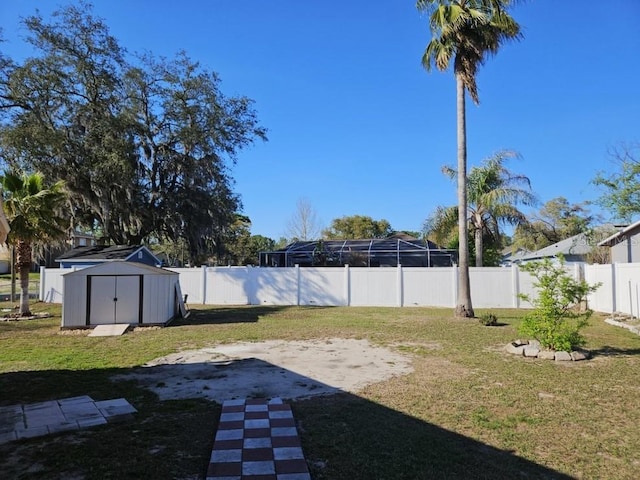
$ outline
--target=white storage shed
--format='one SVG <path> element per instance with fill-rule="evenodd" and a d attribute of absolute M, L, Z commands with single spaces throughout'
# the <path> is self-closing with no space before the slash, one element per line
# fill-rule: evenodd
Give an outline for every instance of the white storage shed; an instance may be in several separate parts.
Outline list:
<path fill-rule="evenodd" d="M 179 282 L 179 274 L 171 271 L 138 263 L 119 261 L 114 261 L 64 273 L 63 281 L 62 328 L 81 328 L 107 324 L 151 325 L 164 325 L 181 313 L 183 306 Z"/>

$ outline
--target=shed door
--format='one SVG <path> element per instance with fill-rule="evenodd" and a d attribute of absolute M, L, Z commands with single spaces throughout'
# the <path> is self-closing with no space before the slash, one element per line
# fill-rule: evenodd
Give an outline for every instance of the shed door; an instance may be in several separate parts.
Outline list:
<path fill-rule="evenodd" d="M 136 274 L 135 276 L 90 276 L 89 323 L 93 325 L 104 324 L 138 323 L 140 318 L 140 288 L 142 277 Z"/>

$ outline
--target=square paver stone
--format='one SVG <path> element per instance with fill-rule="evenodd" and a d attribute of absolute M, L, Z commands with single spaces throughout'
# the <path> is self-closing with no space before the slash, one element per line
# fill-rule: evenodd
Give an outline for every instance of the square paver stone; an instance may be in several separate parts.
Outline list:
<path fill-rule="evenodd" d="M 280 447 L 273 449 L 274 455 L 274 459 L 278 460 L 304 459 L 303 449 L 299 447 Z"/>
<path fill-rule="evenodd" d="M 248 461 L 242 463 L 242 475 L 264 475 L 275 474 L 275 465 L 273 461 Z"/>
<path fill-rule="evenodd" d="M 210 463 L 219 463 L 238 462 L 242 461 L 242 449 L 229 449 L 227 450 L 213 450 L 210 459 Z"/>
<path fill-rule="evenodd" d="M 276 437 L 297 436 L 297 431 L 295 427 L 279 427 L 275 428 L 271 428 L 271 436 Z"/>
<path fill-rule="evenodd" d="M 215 441 L 226 440 L 231 440 L 242 439 L 244 433 L 242 429 L 233 429 L 231 430 L 218 430 L 215 437 Z"/>
<path fill-rule="evenodd" d="M 245 438 L 243 447 L 246 449 L 263 448 L 271 448 L 272 446 L 271 438 L 267 437 L 261 438 Z"/>
<path fill-rule="evenodd" d="M 62 399 L 58 400 L 57 402 L 61 407 L 63 406 L 79 404 L 84 403 L 94 402 L 94 401 L 91 397 L 87 395 L 82 395 L 84 396 L 79 396 Z"/>
<path fill-rule="evenodd" d="M 308 473 L 290 473 L 288 474 L 278 474 L 277 476 L 277 480 L 311 480 L 310 474 Z"/>
<path fill-rule="evenodd" d="M 81 418 L 76 421 L 79 428 L 87 428 L 95 426 L 107 424 L 107 420 L 102 416 L 94 417 Z"/>
<path fill-rule="evenodd" d="M 245 410 L 247 412 L 263 412 L 268 411 L 268 405 L 264 404 L 250 404 L 246 405 Z"/>
<path fill-rule="evenodd" d="M 222 413 L 220 417 L 220 422 L 240 421 L 244 420 L 244 413 L 242 412 L 234 412 L 230 413 Z"/>
<path fill-rule="evenodd" d="M 244 428 L 246 429 L 250 429 L 269 428 L 270 424 L 268 419 L 254 419 L 252 420 L 245 420 L 244 423 Z"/>
<path fill-rule="evenodd" d="M 76 430 L 80 428 L 77 422 L 65 422 L 54 424 L 50 424 L 46 426 L 51 434 L 68 431 Z"/>

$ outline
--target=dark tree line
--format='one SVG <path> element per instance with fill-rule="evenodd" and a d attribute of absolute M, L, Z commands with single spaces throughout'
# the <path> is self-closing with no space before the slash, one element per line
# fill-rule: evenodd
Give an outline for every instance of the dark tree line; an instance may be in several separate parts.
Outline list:
<path fill-rule="evenodd" d="M 201 261 L 210 252 L 222 251 L 225 235 L 241 207 L 229 169 L 239 151 L 258 139 L 265 139 L 265 129 L 260 126 L 251 100 L 245 97 L 227 97 L 220 90 L 220 81 L 216 73 L 207 70 L 182 52 L 172 59 L 156 58 L 152 54 L 130 55 L 109 32 L 104 22 L 93 16 L 89 4 L 63 7 L 48 21 L 37 14 L 23 20 L 27 33 L 26 41 L 35 48 L 37 55 L 18 63 L 0 53 L 0 154 L 7 167 L 42 172 L 49 181 L 64 180 L 70 193 L 69 210 L 73 226 L 92 230 L 116 244 L 136 244 L 150 239 L 185 243 L 191 262 Z"/>

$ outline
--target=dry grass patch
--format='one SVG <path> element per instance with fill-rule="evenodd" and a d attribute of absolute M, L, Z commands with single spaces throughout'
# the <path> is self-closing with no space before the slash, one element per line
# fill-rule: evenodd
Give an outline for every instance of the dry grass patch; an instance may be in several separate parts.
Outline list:
<path fill-rule="evenodd" d="M 139 410 L 132 424 L 110 425 L 78 433 L 29 440 L 0 446 L 0 470 L 6 478 L 38 479 L 83 478 L 87 480 L 114 478 L 203 478 L 220 407 L 215 403 L 197 400 L 162 402 L 134 382 L 112 382 L 109 378 L 167 354 L 224 343 L 271 340 L 322 340 L 330 338 L 353 338 L 392 348 L 413 358 L 413 373 L 366 387 L 356 395 L 344 394 L 293 402 L 293 408 L 314 479 L 532 478 L 578 478 L 637 479 L 640 444 L 638 397 L 640 393 L 640 337 L 595 318 L 584 332 L 594 359 L 568 364 L 510 356 L 499 348 L 515 338 L 522 311 L 494 310 L 503 326 L 483 327 L 477 321 L 453 319 L 451 310 L 418 308 L 197 307 L 192 318 L 166 328 L 111 338 L 59 335 L 60 308 L 38 304 L 33 307 L 58 315 L 50 319 L 0 323 L 0 406 L 87 394 L 98 400 L 123 396 Z"/>

